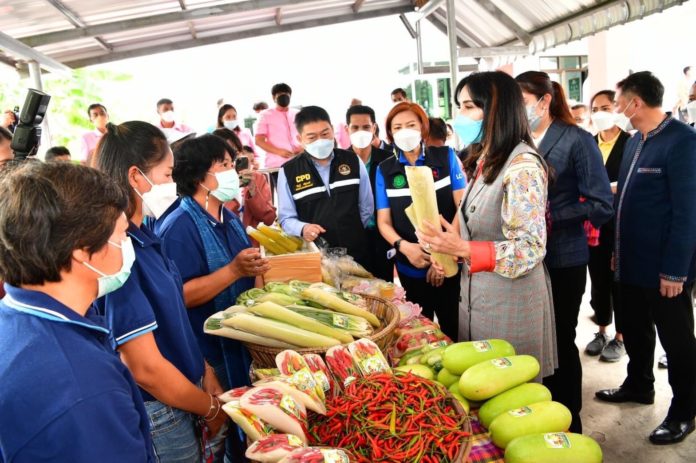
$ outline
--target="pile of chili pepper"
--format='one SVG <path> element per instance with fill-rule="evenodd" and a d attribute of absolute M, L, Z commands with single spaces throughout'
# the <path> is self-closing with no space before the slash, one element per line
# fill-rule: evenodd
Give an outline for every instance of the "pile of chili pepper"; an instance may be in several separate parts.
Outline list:
<path fill-rule="evenodd" d="M 468 416 L 459 414 L 445 388 L 441 385 L 412 374 L 398 372 L 394 374 L 374 374 L 356 380 L 346 387 L 344 394 L 327 400 L 327 416 L 313 415 L 310 419 L 310 430 L 309 437 L 313 444 L 346 449 L 352 451 L 360 463 L 391 462 L 428 463 L 454 462 L 466 438 L 471 435 L 464 429 Z"/>

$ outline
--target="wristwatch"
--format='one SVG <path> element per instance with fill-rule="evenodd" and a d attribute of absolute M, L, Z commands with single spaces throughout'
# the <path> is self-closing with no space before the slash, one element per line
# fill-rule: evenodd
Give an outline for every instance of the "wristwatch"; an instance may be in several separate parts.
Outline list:
<path fill-rule="evenodd" d="M 400 250 L 400 246 L 403 239 L 397 239 L 393 244 L 393 246 L 398 253 Z"/>

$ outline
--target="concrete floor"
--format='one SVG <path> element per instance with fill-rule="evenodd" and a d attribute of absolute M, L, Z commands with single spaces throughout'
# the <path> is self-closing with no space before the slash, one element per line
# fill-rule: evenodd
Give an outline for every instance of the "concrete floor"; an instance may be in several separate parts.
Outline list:
<path fill-rule="evenodd" d="M 696 462 L 696 431 L 688 437 L 682 443 L 669 446 L 656 446 L 649 443 L 648 436 L 653 429 L 661 423 L 667 412 L 671 398 L 671 389 L 668 383 L 667 370 L 655 368 L 655 378 L 656 400 L 654 405 L 624 404 L 608 404 L 594 399 L 594 393 L 600 389 L 618 387 L 625 378 L 627 358 L 617 363 L 600 362 L 597 357 L 591 357 L 584 354 L 584 348 L 593 337 L 596 327 L 589 317 L 594 313 L 589 305 L 589 284 L 579 318 L 577 341 L 583 365 L 583 409 L 581 413 L 585 433 L 598 441 L 603 449 L 605 463 L 667 463 Z M 665 352 L 658 343 L 656 350 L 656 359 Z M 613 336 L 613 326 L 608 330 Z"/>

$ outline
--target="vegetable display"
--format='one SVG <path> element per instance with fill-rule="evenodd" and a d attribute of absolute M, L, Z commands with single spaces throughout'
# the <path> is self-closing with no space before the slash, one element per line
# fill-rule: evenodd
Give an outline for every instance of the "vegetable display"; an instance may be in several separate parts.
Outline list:
<path fill-rule="evenodd" d="M 299 448 L 303 448 L 304 444 L 300 438 L 291 434 L 274 434 L 257 440 L 248 447 L 246 451 L 246 457 L 252 460 L 264 463 L 275 463 Z"/>
<path fill-rule="evenodd" d="M 464 423 L 469 418 L 460 415 L 448 397 L 446 389 L 440 385 L 414 375 L 398 373 L 380 373 L 357 379 L 347 386 L 343 394 L 332 398 L 327 403 L 327 416 L 312 417 L 310 421 L 310 442 L 318 444 L 347 449 L 356 456 L 358 462 L 370 463 L 383 462 L 453 462 L 459 451 L 464 440 L 469 434 L 464 430 Z"/>
<path fill-rule="evenodd" d="M 240 400 L 240 404 L 241 408 L 257 416 L 262 420 L 280 431 L 295 435 L 300 438 L 303 442 L 307 442 L 306 429 L 307 431 L 307 415 L 305 407 L 294 399 L 289 395 L 284 393 L 276 387 L 267 386 L 253 388 L 245 393 Z"/>

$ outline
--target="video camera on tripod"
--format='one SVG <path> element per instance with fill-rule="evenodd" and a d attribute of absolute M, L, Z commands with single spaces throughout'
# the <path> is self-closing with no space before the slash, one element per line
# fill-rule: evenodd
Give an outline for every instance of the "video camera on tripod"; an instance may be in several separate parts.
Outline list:
<path fill-rule="evenodd" d="M 24 159 L 37 153 L 41 137 L 41 124 L 45 116 L 51 96 L 45 93 L 35 89 L 29 89 L 23 106 L 19 115 L 19 121 L 13 136 L 11 147 L 15 155 L 15 159 Z"/>

